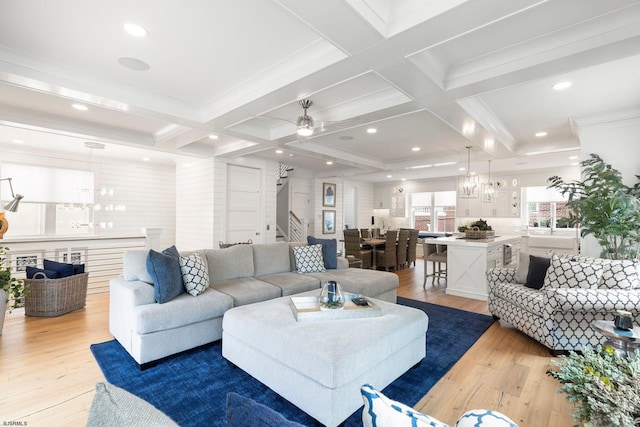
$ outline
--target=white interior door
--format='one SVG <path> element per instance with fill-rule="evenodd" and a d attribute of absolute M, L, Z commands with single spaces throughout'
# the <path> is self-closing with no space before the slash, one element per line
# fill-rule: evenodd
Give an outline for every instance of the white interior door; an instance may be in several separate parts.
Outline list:
<path fill-rule="evenodd" d="M 261 173 L 259 169 L 232 165 L 229 164 L 227 174 L 227 242 L 233 243 L 238 242 L 245 242 L 251 239 L 255 243 L 263 242 L 259 227 L 260 221 L 260 193 Z"/>
<path fill-rule="evenodd" d="M 293 213 L 301 219 L 309 219 L 309 200 L 310 196 L 308 192 L 304 192 L 294 191 L 293 196 L 292 205 L 292 209 Z"/>

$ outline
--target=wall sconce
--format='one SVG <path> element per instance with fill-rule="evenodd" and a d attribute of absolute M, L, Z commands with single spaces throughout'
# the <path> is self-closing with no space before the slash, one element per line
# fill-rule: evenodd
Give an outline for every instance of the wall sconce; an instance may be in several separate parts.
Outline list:
<path fill-rule="evenodd" d="M 12 178 L 2 178 L 0 181 L 8 180 L 10 186 L 11 192 L 13 199 L 5 205 L 4 204 L 4 209 L 7 211 L 11 212 L 15 212 L 18 210 L 18 206 L 21 199 L 22 200 L 24 196 L 20 194 L 15 194 L 11 183 Z"/>

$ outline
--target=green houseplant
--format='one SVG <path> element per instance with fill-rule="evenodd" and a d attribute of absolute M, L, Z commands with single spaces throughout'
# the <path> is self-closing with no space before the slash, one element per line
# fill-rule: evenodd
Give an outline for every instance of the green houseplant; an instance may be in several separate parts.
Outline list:
<path fill-rule="evenodd" d="M 561 194 L 569 196 L 566 206 L 569 210 L 568 225 L 581 228 L 581 236 L 592 235 L 598 242 L 602 249 L 600 257 L 610 259 L 632 259 L 637 258 L 640 242 L 640 182 L 631 187 L 623 184 L 621 173 L 605 162 L 596 154 L 591 154 L 590 158 L 581 162 L 582 172 L 582 181 L 566 182 L 558 176 L 554 176 L 548 179 L 549 187 L 558 190 Z"/>
<path fill-rule="evenodd" d="M 28 292 L 28 285 L 25 284 L 23 280 L 12 277 L 11 269 L 12 268 L 6 265 L 6 254 L 10 248 L 4 247 L 0 247 L 0 308 L 2 311 L 0 319 L 0 335 L 1 333 L 7 307 L 9 312 L 24 303 L 24 299 Z"/>
<path fill-rule="evenodd" d="M 640 425 L 640 353 L 636 350 L 635 357 L 626 358 L 615 354 L 613 347 L 604 345 L 595 348 L 585 347 L 580 354 L 572 351 L 567 355 L 563 355 L 551 362 L 559 369 L 555 370 L 550 369 L 547 374 L 560 381 L 562 385 L 558 392 L 565 393 L 568 400 L 576 405 L 573 417 L 576 421 L 592 427 L 632 427 Z"/>

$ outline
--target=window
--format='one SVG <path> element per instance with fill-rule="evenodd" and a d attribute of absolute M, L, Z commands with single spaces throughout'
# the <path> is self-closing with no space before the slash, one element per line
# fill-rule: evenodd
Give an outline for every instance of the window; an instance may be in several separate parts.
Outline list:
<path fill-rule="evenodd" d="M 412 193 L 411 198 L 412 212 L 411 217 L 412 227 L 420 231 L 433 232 L 455 232 L 455 217 L 456 195 L 456 191 L 443 191 L 441 192 L 432 192 Z"/>
<path fill-rule="evenodd" d="M 528 216 L 527 221 L 529 227 L 536 228 L 546 228 L 550 229 L 561 228 L 568 228 L 569 211 L 566 207 L 566 201 L 562 195 L 555 190 L 549 189 L 545 187 L 526 187 L 524 190 L 528 208 L 527 210 Z"/>
<path fill-rule="evenodd" d="M 25 196 L 21 202 L 17 213 L 8 213 L 7 218 L 10 223 L 10 231 L 12 236 L 47 236 L 92 235 L 94 191 L 94 176 L 92 172 L 3 163 L 2 168 L 2 176 L 11 176 L 12 180 L 14 191 Z M 11 196 L 10 191 L 2 191 L 0 194 L 3 204 L 9 201 Z"/>

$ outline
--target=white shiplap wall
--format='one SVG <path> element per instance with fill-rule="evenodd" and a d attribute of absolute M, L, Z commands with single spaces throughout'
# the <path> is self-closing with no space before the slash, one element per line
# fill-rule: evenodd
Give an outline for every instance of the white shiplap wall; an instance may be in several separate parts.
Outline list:
<path fill-rule="evenodd" d="M 179 250 L 191 250 L 216 247 L 218 243 L 214 239 L 214 159 L 200 159 L 194 161 L 178 164 L 176 170 L 177 193 L 176 198 L 177 202 L 176 217 L 176 244 Z"/>
<path fill-rule="evenodd" d="M 94 223 L 99 225 L 101 222 L 114 224 L 111 228 L 103 228 L 95 227 L 94 236 L 107 236 L 140 235 L 143 228 L 161 228 L 160 243 L 166 247 L 175 243 L 176 223 L 176 198 L 175 165 L 159 165 L 151 163 L 114 161 L 104 160 L 89 162 L 86 155 L 67 155 L 44 153 L 26 153 L 3 151 L 0 163 L 0 171 L 3 162 L 50 167 L 54 167 L 94 172 L 96 193 L 94 199 L 94 204 L 100 204 L 103 208 L 94 213 Z M 110 204 L 126 206 L 126 211 L 107 211 L 104 207 Z M 101 188 L 113 189 L 113 196 L 99 194 Z M 23 203 L 28 202 L 28 195 L 25 191 Z M 8 232 L 4 238 L 15 238 Z M 20 192 L 20 183 L 14 183 Z"/>

